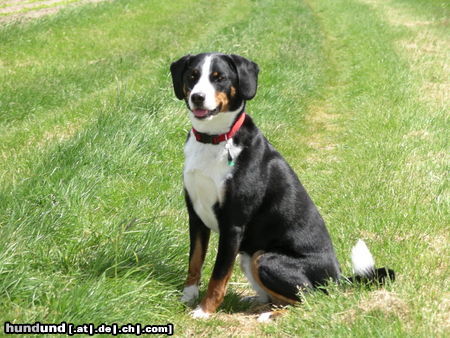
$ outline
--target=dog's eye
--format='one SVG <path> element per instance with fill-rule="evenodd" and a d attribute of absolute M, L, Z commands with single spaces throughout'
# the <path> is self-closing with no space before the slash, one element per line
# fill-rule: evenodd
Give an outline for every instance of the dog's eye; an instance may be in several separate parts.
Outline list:
<path fill-rule="evenodd" d="M 213 79 L 218 82 L 220 82 L 224 80 L 226 78 L 223 75 L 217 72 L 214 72 L 213 75 Z"/>
<path fill-rule="evenodd" d="M 190 81 L 191 80 L 195 80 L 197 79 L 199 74 L 197 73 L 199 72 L 194 70 L 189 76 Z"/>

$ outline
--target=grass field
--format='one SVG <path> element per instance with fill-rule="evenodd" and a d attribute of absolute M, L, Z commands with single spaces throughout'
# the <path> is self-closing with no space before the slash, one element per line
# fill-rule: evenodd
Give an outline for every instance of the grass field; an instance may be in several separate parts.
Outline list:
<path fill-rule="evenodd" d="M 450 333 L 449 252 L 449 104 L 450 6 L 447 1 L 392 0 L 214 1 L 163 1 L 119 0 L 72 7 L 53 15 L 21 23 L 2 23 L 0 35 L 0 320 L 18 323 L 115 323 L 174 324 L 177 335 L 374 336 L 444 336 Z M 330 286 L 330 294 L 314 293 L 305 296 L 302 305 L 290 307 L 287 315 L 267 325 L 258 324 L 249 307 L 239 302 L 239 296 L 252 294 L 236 264 L 226 298 L 218 314 L 209 321 L 191 320 L 188 309 L 178 301 L 187 268 L 188 230 L 182 190 L 183 142 L 190 127 L 184 105 L 174 97 L 168 65 L 183 54 L 210 51 L 241 54 L 257 62 L 261 69 L 259 91 L 247 109 L 264 133 L 293 166 L 327 222 L 344 274 L 350 275 L 349 252 L 359 237 L 366 241 L 379 265 L 396 269 L 398 280 L 382 289 Z M 203 290 L 213 264 L 217 239 L 213 237 L 203 277 Z"/>

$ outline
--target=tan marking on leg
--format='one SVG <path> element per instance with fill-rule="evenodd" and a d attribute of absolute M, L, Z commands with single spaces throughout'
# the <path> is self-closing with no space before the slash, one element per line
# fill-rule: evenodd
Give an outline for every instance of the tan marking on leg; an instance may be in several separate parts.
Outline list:
<path fill-rule="evenodd" d="M 201 274 L 201 270 L 203 263 L 204 258 L 202 244 L 200 238 L 201 237 L 197 237 L 195 244 L 194 250 L 191 258 L 190 259 L 187 280 L 186 278 L 185 286 L 198 285 L 200 280 Z"/>
<path fill-rule="evenodd" d="M 220 112 L 225 112 L 229 110 L 229 100 L 227 94 L 224 92 L 216 92 L 216 102 L 218 105 L 221 104 L 221 108 Z"/>
<path fill-rule="evenodd" d="M 210 313 L 215 312 L 222 302 L 226 292 L 227 286 L 228 281 L 231 276 L 232 272 L 232 266 L 228 273 L 221 279 L 215 279 L 211 278 L 208 287 L 207 293 L 200 305 L 203 311 Z"/>
<path fill-rule="evenodd" d="M 293 304 L 297 303 L 297 301 L 289 298 L 277 293 L 274 291 L 266 287 L 262 282 L 259 276 L 258 270 L 259 266 L 259 262 L 258 261 L 262 254 L 266 253 L 265 252 L 260 250 L 260 251 L 255 252 L 252 257 L 251 266 L 251 271 L 253 276 L 255 280 L 261 288 L 269 294 L 272 299 L 273 302 L 278 304 L 280 305 Z"/>

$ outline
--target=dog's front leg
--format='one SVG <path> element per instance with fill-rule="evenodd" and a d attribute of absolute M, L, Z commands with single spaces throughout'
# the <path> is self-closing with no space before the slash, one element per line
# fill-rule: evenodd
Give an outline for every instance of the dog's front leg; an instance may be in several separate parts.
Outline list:
<path fill-rule="evenodd" d="M 199 306 L 193 313 L 193 318 L 208 318 L 211 313 L 215 312 L 222 302 L 226 291 L 228 281 L 232 273 L 233 265 L 237 255 L 242 237 L 242 229 L 234 226 L 229 228 L 225 227 L 220 228 L 219 242 L 218 251 L 212 275 L 208 287 L 206 296 L 203 299 Z"/>
<path fill-rule="evenodd" d="M 193 209 L 187 196 L 187 201 L 189 217 L 190 245 L 189 262 L 188 273 L 182 295 L 181 301 L 189 305 L 192 305 L 198 297 L 199 291 L 199 284 L 201 276 L 201 271 L 207 250 L 210 234 L 210 229 L 205 226 Z"/>

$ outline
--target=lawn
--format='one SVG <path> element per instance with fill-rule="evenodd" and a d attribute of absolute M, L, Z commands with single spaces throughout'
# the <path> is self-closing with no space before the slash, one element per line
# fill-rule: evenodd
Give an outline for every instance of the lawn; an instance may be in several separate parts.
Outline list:
<path fill-rule="evenodd" d="M 449 83 L 450 40 L 448 30 L 450 7 L 447 1 L 392 0 L 214 1 L 164 1 L 118 0 L 72 6 L 55 14 L 21 22 L 3 21 L 0 31 L 0 322 L 29 323 L 112 323 L 173 324 L 176 335 L 377 336 L 446 336 L 450 332 L 449 251 Z M 246 108 L 263 132 L 292 165 L 326 220 L 344 275 L 351 275 L 349 253 L 358 238 L 365 240 L 379 265 L 395 269 L 398 279 L 383 289 L 329 285 L 329 296 L 319 292 L 305 295 L 303 303 L 289 309 L 286 315 L 269 324 L 259 324 L 251 308 L 239 301 L 239 296 L 252 294 L 237 264 L 224 303 L 211 321 L 192 320 L 186 307 L 179 302 L 188 262 L 188 228 L 182 188 L 183 146 L 189 124 L 185 107 L 173 94 L 169 72 L 170 63 L 184 54 L 211 51 L 240 54 L 258 63 L 261 69 L 258 93 Z M 214 261 L 217 238 L 213 236 L 202 280 L 204 289 Z"/>

